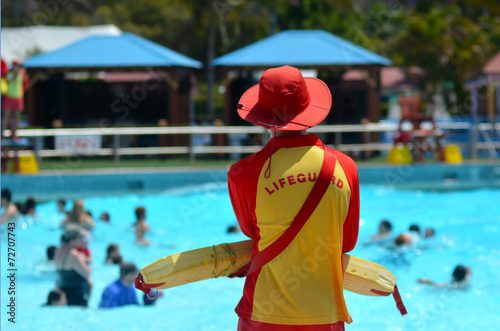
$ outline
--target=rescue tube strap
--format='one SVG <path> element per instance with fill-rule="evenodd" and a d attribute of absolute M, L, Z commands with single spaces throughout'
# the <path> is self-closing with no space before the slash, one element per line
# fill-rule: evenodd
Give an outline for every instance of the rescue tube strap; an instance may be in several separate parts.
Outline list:
<path fill-rule="evenodd" d="M 371 293 L 372 292 L 380 296 L 388 296 L 392 293 L 388 292 L 385 292 L 373 289 L 371 289 Z"/>
<path fill-rule="evenodd" d="M 165 283 L 148 284 L 144 283 L 143 280 L 142 275 L 139 273 L 135 280 L 135 288 L 136 288 L 149 295 L 149 294 L 153 288 L 162 286 Z"/>
<path fill-rule="evenodd" d="M 241 268 L 235 276 L 240 277 L 245 277 L 251 274 L 269 262 L 282 252 L 292 241 L 301 229 L 316 208 L 330 184 L 334 173 L 336 162 L 336 157 L 332 150 L 323 145 L 324 153 L 324 158 L 320 173 L 311 191 L 304 204 L 299 211 L 292 223 L 279 238 L 263 250 L 254 255 L 250 263 Z"/>
<path fill-rule="evenodd" d="M 407 314 L 407 311 L 400 295 L 400 294 L 396 284 L 394 288 L 393 296 L 396 302 L 397 306 L 398 309 L 403 316 Z M 388 296 L 392 293 L 388 292 L 379 291 L 377 290 L 373 289 L 370 291 L 380 296 Z"/>
<path fill-rule="evenodd" d="M 397 285 L 395 285 L 394 289 L 393 296 L 396 302 L 398 310 L 399 310 L 402 316 L 406 315 L 407 313 L 407 311 L 400 295 Z"/>

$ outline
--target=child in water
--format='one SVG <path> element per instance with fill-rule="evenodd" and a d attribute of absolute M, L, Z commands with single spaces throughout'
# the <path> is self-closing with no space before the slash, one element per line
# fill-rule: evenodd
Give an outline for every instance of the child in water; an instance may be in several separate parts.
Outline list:
<path fill-rule="evenodd" d="M 134 224 L 136 239 L 136 243 L 144 245 L 150 245 L 150 242 L 146 239 L 145 238 L 145 233 L 149 231 L 149 225 L 146 221 L 146 211 L 145 207 L 137 207 L 135 211 L 136 216 L 137 220 L 135 224 Z"/>

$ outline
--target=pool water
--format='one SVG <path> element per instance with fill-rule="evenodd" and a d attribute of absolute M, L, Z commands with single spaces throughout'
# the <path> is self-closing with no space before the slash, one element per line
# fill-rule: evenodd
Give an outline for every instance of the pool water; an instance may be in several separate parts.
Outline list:
<path fill-rule="evenodd" d="M 14 230 L 16 241 L 16 324 L 8 322 L 7 305 L 10 299 L 7 277 L 7 228 L 2 226 L 1 259 L 2 274 L 1 297 L 2 312 L 1 323 L 2 330 L 208 330 L 236 330 L 237 317 L 233 310 L 242 295 L 243 279 L 212 279 L 166 290 L 155 306 L 128 306 L 107 310 L 98 310 L 102 290 L 119 277 L 118 266 L 103 264 L 106 247 L 111 243 L 119 244 L 122 257 L 141 268 L 158 259 L 174 253 L 219 243 L 246 240 L 243 234 L 226 234 L 226 228 L 236 223 L 226 188 L 212 185 L 186 190 L 153 195 L 85 198 L 85 206 L 97 218 L 104 210 L 111 214 L 111 225 L 97 221 L 90 247 L 93 256 L 92 271 L 93 289 L 88 308 L 68 307 L 42 307 L 57 278 L 53 267 L 46 263 L 46 247 L 58 244 L 61 232 L 58 226 L 64 216 L 58 213 L 55 200 L 37 205 L 38 218 L 21 218 Z M 403 318 L 399 313 L 392 297 L 367 297 L 345 291 L 347 305 L 354 321 L 346 330 L 489 330 L 497 328 L 500 322 L 500 248 L 498 244 L 500 220 L 500 190 L 483 190 L 444 192 L 402 191 L 379 187 L 361 187 L 361 223 L 358 244 L 351 254 L 383 265 L 396 275 L 398 286 L 409 314 Z M 405 232 L 411 223 L 418 223 L 422 228 L 433 227 L 436 232 L 436 238 L 421 243 L 417 248 L 399 254 L 377 245 L 364 245 L 377 230 L 378 224 L 385 217 L 393 223 L 395 234 Z M 437 281 L 448 281 L 453 269 L 458 263 L 472 267 L 471 287 L 465 291 L 433 288 L 416 283 L 422 277 Z M 152 231 L 147 237 L 153 244 L 148 247 L 134 245 L 134 233 L 131 225 L 134 221 L 134 209 L 141 205 L 147 207 L 147 218 Z"/>

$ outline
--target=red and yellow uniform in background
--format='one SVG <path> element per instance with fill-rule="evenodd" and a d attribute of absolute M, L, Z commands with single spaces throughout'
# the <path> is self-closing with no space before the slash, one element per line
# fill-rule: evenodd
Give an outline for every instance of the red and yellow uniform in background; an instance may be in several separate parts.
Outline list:
<path fill-rule="evenodd" d="M 7 90 L 7 85 L 6 76 L 8 72 L 8 67 L 6 62 L 2 59 L 1 60 L 1 92 L 2 98 L 3 100 L 3 96 L 6 94 Z"/>
<path fill-rule="evenodd" d="M 4 106 L 6 110 L 16 111 L 21 112 L 24 110 L 24 93 L 28 83 L 28 77 L 24 69 L 19 67 L 17 67 L 12 70 L 6 74 L 7 88 L 5 94 Z"/>
<path fill-rule="evenodd" d="M 357 240 L 359 224 L 359 186 L 356 166 L 353 160 L 341 152 L 335 151 L 337 162 L 334 175 L 330 186 L 312 215 L 288 247 L 274 259 L 246 278 L 243 296 L 236 309 L 237 314 L 242 318 L 265 323 L 289 325 L 307 325 L 330 324 L 342 321 L 350 323 L 351 319 L 343 297 L 343 275 L 341 254 L 353 249 Z M 254 240 L 253 254 L 263 250 L 283 234 L 292 222 L 308 196 L 320 172 L 324 156 L 323 144 L 315 134 L 309 135 L 274 138 L 270 177 L 266 178 L 264 174 L 268 166 L 272 140 L 260 151 L 234 164 L 228 174 L 229 193 L 235 213 L 243 233 Z"/>

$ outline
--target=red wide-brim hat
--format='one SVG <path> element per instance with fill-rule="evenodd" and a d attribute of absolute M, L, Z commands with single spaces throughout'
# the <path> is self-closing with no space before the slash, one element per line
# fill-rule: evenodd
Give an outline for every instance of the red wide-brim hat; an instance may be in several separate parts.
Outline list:
<path fill-rule="evenodd" d="M 332 102 L 331 93 L 326 84 L 319 79 L 310 77 L 303 77 L 299 69 L 289 66 L 267 69 L 262 76 L 258 84 L 247 90 L 240 99 L 238 105 L 238 113 L 241 118 L 256 125 L 271 129 L 294 131 L 304 130 L 313 127 L 323 121 L 330 111 Z"/>

